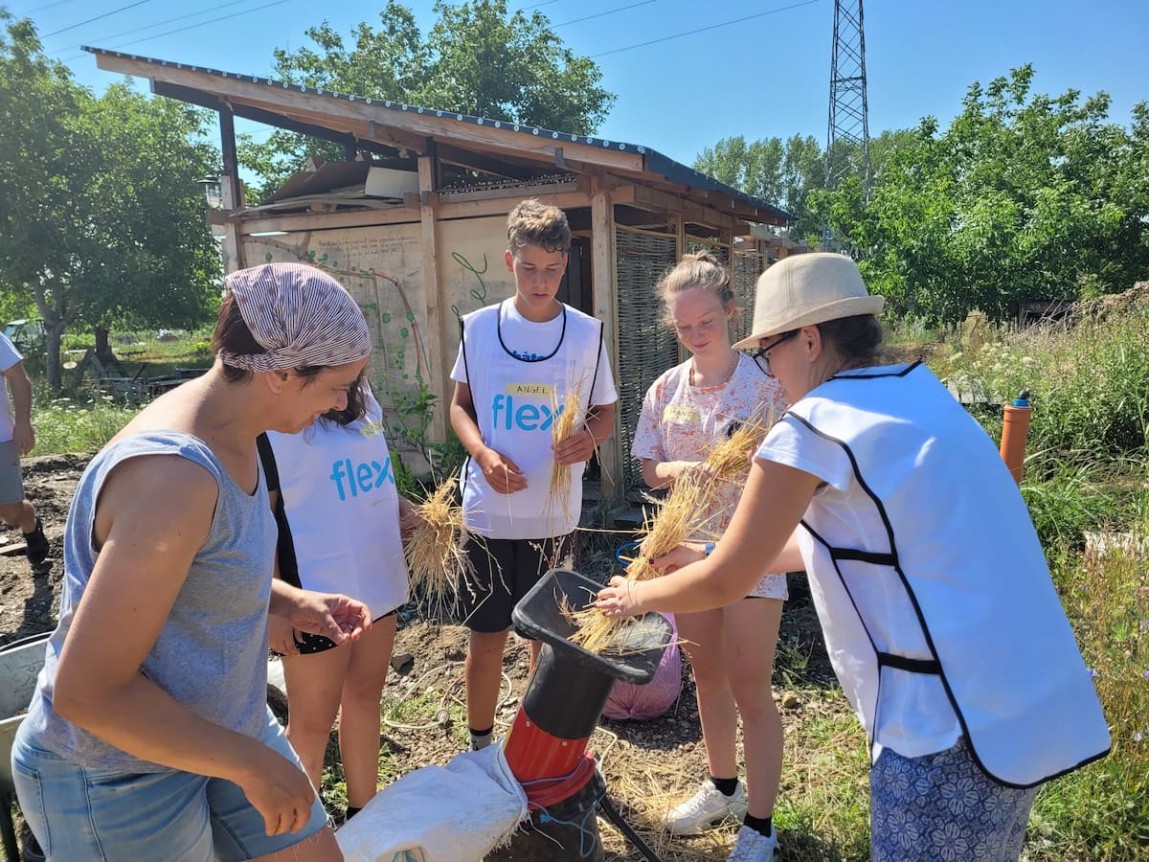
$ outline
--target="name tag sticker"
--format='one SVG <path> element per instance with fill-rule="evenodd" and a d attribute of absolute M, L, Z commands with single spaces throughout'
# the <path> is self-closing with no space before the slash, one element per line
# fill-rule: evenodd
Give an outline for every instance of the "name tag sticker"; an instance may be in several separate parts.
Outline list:
<path fill-rule="evenodd" d="M 554 394 L 554 388 L 551 384 L 537 383 L 508 383 L 506 386 L 507 393 L 511 395 L 529 396 L 536 397 L 553 398 Z"/>
<path fill-rule="evenodd" d="M 665 407 L 663 413 L 663 421 L 678 424 L 698 424 L 701 420 L 701 416 L 697 408 L 672 404 Z"/>

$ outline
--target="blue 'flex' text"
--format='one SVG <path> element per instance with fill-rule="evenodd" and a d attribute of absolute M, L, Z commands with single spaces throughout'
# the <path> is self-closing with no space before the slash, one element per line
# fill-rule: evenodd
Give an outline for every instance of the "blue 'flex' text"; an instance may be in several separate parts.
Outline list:
<path fill-rule="evenodd" d="M 539 430 L 544 431 L 549 430 L 555 418 L 563 413 L 564 404 L 553 410 L 547 404 L 517 403 L 513 395 L 496 394 L 492 402 L 492 419 L 493 427 L 498 428 L 501 420 L 506 431 L 516 428 L 527 431 Z"/>
<path fill-rule="evenodd" d="M 385 482 L 396 483 L 391 467 L 391 458 L 387 457 L 383 463 L 374 460 L 356 465 L 349 458 L 335 461 L 329 478 L 335 483 L 340 501 L 346 500 L 348 489 L 352 497 L 357 497 L 361 493 L 366 494 L 375 489 L 382 488 Z"/>

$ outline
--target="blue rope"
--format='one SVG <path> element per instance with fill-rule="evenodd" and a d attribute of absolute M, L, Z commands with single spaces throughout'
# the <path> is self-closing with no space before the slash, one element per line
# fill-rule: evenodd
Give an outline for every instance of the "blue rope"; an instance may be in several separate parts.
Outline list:
<path fill-rule="evenodd" d="M 615 559 L 624 569 L 629 565 L 630 561 L 627 557 L 632 559 L 637 556 L 640 546 L 640 542 L 636 541 L 628 541 L 618 546 L 614 553 Z"/>
<path fill-rule="evenodd" d="M 599 793 L 591 802 L 587 810 L 580 821 L 576 822 L 563 820 L 550 814 L 547 809 L 540 809 L 539 818 L 540 823 L 552 823 L 577 829 L 579 834 L 579 852 L 580 858 L 589 858 L 593 852 L 596 844 L 600 840 L 599 835 L 586 827 L 588 819 L 596 816 L 597 808 L 606 793 Z"/>

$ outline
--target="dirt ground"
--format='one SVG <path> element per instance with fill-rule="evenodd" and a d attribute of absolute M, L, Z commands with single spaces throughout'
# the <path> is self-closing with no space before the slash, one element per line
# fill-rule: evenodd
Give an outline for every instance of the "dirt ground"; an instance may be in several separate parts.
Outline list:
<path fill-rule="evenodd" d="M 685 664 L 683 694 L 665 717 L 649 722 L 615 722 L 604 719 L 591 741 L 591 749 L 601 755 L 608 791 L 628 821 L 666 862 L 725 860 L 737 824 L 696 837 L 672 839 L 657 827 L 658 815 L 691 793 L 707 771 L 689 668 Z M 466 648 L 466 631 L 460 627 L 423 621 L 411 609 L 403 615 L 395 652 L 411 660 L 391 672 L 384 698 L 383 773 L 390 779 L 427 764 L 444 764 L 462 750 L 466 727 L 461 726 L 463 696 L 462 665 Z M 25 462 L 25 482 L 29 498 L 37 505 L 53 550 L 54 570 L 45 578 L 33 578 L 21 553 L 4 553 L 19 543 L 18 530 L 0 531 L 0 644 L 53 628 L 58 604 L 62 563 L 60 541 L 71 497 L 86 460 L 82 455 L 36 457 Z M 805 584 L 791 577 L 791 598 L 784 615 L 779 658 L 775 668 L 775 697 L 781 707 L 784 724 L 794 724 L 807 706 L 806 686 L 827 683 L 831 676 Z M 513 719 L 529 675 L 527 643 L 514 639 L 504 665 L 505 677 L 496 735 L 504 734 Z M 599 828 L 608 861 L 630 862 L 644 858 L 602 817 Z M 323 790 L 328 802 L 339 803 L 340 787 L 337 782 Z M 797 657 L 802 679 L 799 683 L 787 669 L 788 656 Z M 609 555 L 587 555 L 586 566 L 606 565 Z M 783 834 L 782 861 L 792 857 Z M 417 712 L 404 706 L 418 700 Z M 787 689 L 787 680 L 803 688 Z M 328 753 L 335 759 L 334 743 Z"/>

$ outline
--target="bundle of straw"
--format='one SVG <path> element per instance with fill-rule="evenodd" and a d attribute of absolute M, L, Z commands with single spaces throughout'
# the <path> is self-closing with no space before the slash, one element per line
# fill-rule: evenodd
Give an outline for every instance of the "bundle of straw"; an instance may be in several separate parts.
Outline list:
<path fill-rule="evenodd" d="M 651 561 L 668 553 L 688 539 L 718 539 L 719 522 L 730 515 L 718 504 L 719 496 L 730 483 L 746 476 L 752 455 L 760 444 L 774 418 L 756 412 L 727 438 L 716 445 L 698 467 L 685 472 L 676 478 L 669 494 L 653 516 L 647 515 L 642 526 L 641 555 L 628 566 L 626 578 L 640 582 L 659 576 Z M 579 629 L 569 638 L 589 651 L 598 653 L 609 647 L 625 621 L 606 617 L 592 607 L 565 615 Z"/>
<path fill-rule="evenodd" d="M 580 405 L 578 387 L 571 387 L 567 393 L 565 401 L 560 411 L 556 396 L 553 400 L 552 442 L 558 444 L 566 440 L 572 435 Z M 549 489 L 549 498 L 564 500 L 569 492 L 571 473 L 570 465 L 553 463 Z"/>
<path fill-rule="evenodd" d="M 544 506 L 544 517 L 548 522 L 558 523 L 566 520 L 566 508 L 569 504 L 571 473 L 571 465 L 553 462 L 548 492 Z M 561 411 L 556 397 L 552 395 L 552 409 L 554 417 L 552 423 L 552 443 L 557 444 L 563 442 L 571 436 L 576 424 L 576 420 L 580 405 L 578 386 L 569 388 Z"/>
<path fill-rule="evenodd" d="M 453 605 L 460 583 L 469 567 L 469 561 L 463 549 L 465 527 L 462 509 L 454 502 L 458 478 L 450 477 L 442 482 L 426 500 L 415 508 L 419 517 L 405 545 L 405 552 L 413 591 L 422 597 L 432 614 L 439 617 Z"/>

